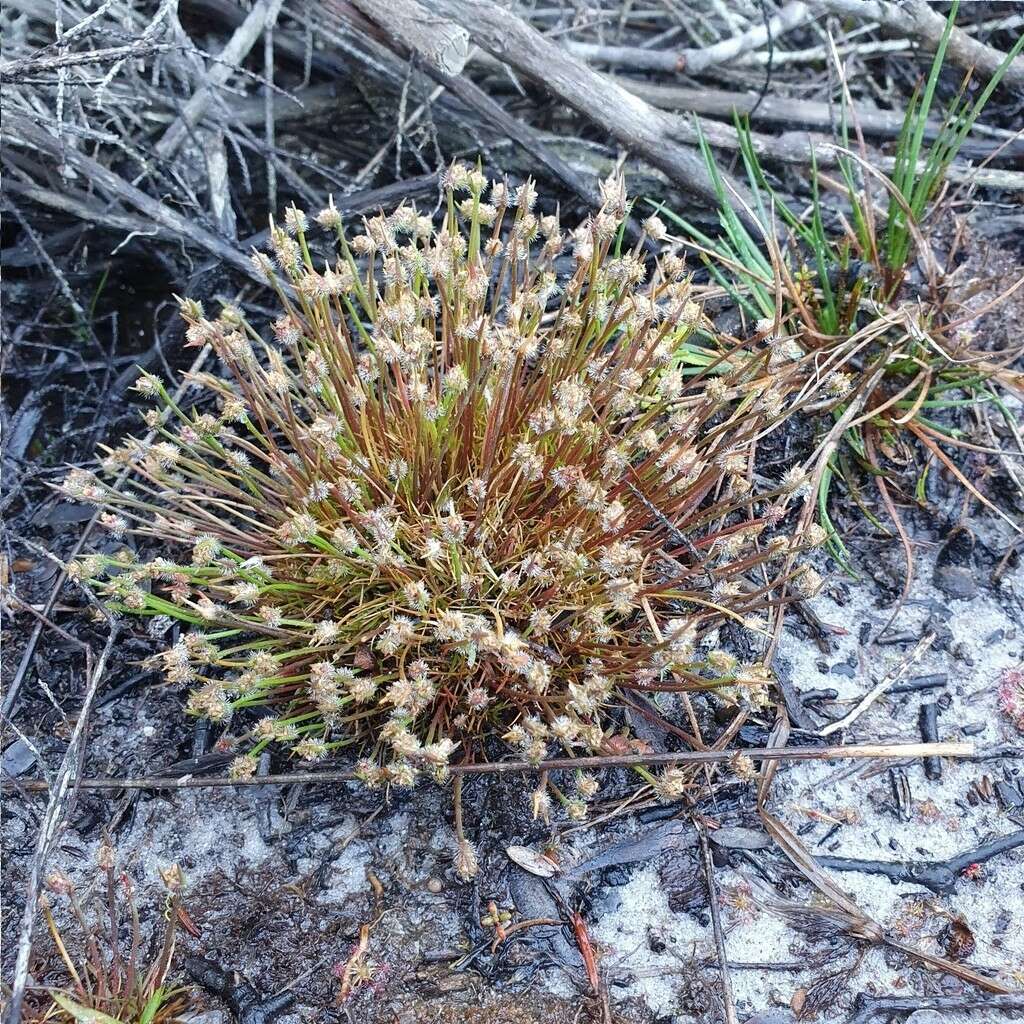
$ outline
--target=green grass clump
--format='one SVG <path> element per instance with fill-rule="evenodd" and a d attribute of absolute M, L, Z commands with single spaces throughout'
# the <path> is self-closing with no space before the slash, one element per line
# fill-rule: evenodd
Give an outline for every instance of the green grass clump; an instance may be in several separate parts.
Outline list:
<path fill-rule="evenodd" d="M 948 450 L 971 447 L 937 415 L 944 411 L 995 400 L 1001 356 L 975 347 L 958 314 L 948 314 L 934 279 L 910 292 L 907 270 L 918 257 L 928 258 L 926 235 L 949 167 L 1009 65 L 1024 48 L 1023 36 L 973 101 L 968 98 L 969 75 L 946 112 L 936 139 L 926 145 L 925 134 L 957 9 L 954 3 L 927 77 L 911 96 L 897 142 L 892 176 L 886 177 L 850 147 L 849 126 L 857 121 L 847 93 L 844 98 L 841 145 L 837 150 L 838 180 L 830 180 L 812 164 L 810 201 L 805 210 L 786 201 L 770 184 L 760 162 L 748 123 L 736 118 L 741 160 L 755 200 L 745 219 L 737 213 L 707 142 L 701 139 L 703 155 L 719 195 L 722 234 L 714 239 L 659 204 L 658 213 L 679 228 L 700 254 L 714 281 L 731 296 L 762 338 L 793 348 L 792 368 L 810 386 L 836 391 L 835 401 L 810 405 L 815 412 L 828 411 L 838 423 L 855 404 L 857 414 L 842 432 L 840 447 L 827 453 L 827 463 L 816 474 L 818 519 L 828 533 L 831 552 L 849 570 L 848 553 L 828 514 L 834 481 L 842 479 L 855 503 L 878 528 L 885 529 L 872 511 L 859 483 L 865 476 L 873 481 L 885 509 L 906 544 L 892 492 L 907 465 L 917 468 L 908 496 L 923 503 L 926 476 L 932 464 L 942 465 L 982 502 L 993 507 L 957 467 Z M 844 200 L 831 209 L 822 197 L 828 187 Z"/>

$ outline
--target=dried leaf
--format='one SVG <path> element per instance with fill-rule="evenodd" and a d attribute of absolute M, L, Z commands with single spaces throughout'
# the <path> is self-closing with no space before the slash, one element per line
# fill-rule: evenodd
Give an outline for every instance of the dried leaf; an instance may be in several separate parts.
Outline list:
<path fill-rule="evenodd" d="M 794 1013 L 799 1016 L 805 1007 L 807 999 L 807 991 L 803 988 L 799 988 L 794 991 L 790 1001 L 790 1006 Z"/>
<path fill-rule="evenodd" d="M 537 876 L 545 878 L 551 877 L 561 870 L 558 864 L 545 852 L 538 852 L 528 847 L 512 845 L 507 848 L 507 854 L 511 860 L 526 871 Z"/>
<path fill-rule="evenodd" d="M 60 992 L 51 992 L 54 1001 L 81 1024 L 119 1024 L 117 1019 L 95 1009 L 83 1006 L 75 1002 Z"/>
<path fill-rule="evenodd" d="M 942 937 L 946 954 L 951 960 L 960 961 L 966 960 L 975 952 L 976 942 L 972 931 L 964 920 L 959 918 L 951 921 L 944 930 Z"/>

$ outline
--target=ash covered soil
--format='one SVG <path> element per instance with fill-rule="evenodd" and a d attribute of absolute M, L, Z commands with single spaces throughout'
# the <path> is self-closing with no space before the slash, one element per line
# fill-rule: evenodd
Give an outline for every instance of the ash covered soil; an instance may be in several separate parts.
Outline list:
<path fill-rule="evenodd" d="M 715 887 L 739 1018 L 853 1020 L 858 995 L 953 996 L 966 992 L 964 981 L 926 968 L 902 951 L 852 938 L 768 837 L 758 815 L 755 784 L 713 771 L 688 807 L 633 803 L 618 817 L 600 821 L 637 788 L 625 771 L 609 771 L 591 823 L 531 820 L 528 783 L 520 777 L 482 777 L 466 782 L 466 824 L 482 855 L 479 878 L 466 884 L 453 873 L 450 793 L 429 785 L 390 800 L 352 784 L 80 795 L 51 866 L 68 873 L 83 894 L 97 889 L 96 855 L 106 834 L 137 891 L 145 930 L 151 931 L 163 908 L 160 870 L 178 863 L 187 877 L 184 905 L 193 928 L 179 930 L 179 964 L 193 967 L 199 957 L 249 980 L 262 998 L 290 991 L 296 1001 L 273 1019 L 282 1021 L 601 1021 L 665 1022 L 716 1019 L 723 999 L 706 880 L 691 813 L 707 823 Z M 968 739 L 998 757 L 942 761 L 940 775 L 921 762 L 813 761 L 783 765 L 775 777 L 767 806 L 816 857 L 849 858 L 907 866 L 947 861 L 1024 829 L 1024 772 L 1019 733 L 998 703 L 1001 674 L 1024 663 L 1024 570 L 1004 559 L 1011 532 L 985 519 L 976 521 L 974 550 L 941 557 L 946 531 L 917 524 L 915 585 L 882 644 L 869 643 L 889 619 L 905 573 L 899 546 L 873 547 L 856 582 L 833 571 L 823 592 L 790 618 L 776 664 L 799 724 L 812 731 L 843 715 L 926 635 L 935 634 L 931 647 L 895 685 L 931 685 L 881 697 L 845 733 L 845 742 L 917 742 L 922 704 L 936 703 L 940 739 Z M 980 968 L 1012 988 L 1024 985 L 1024 846 L 949 874 L 937 869 L 930 886 L 869 871 L 828 871 L 831 878 L 894 940 Z M 147 676 L 132 685 L 148 642 L 134 637 L 93 714 L 84 775 L 153 775 L 197 752 L 197 736 L 180 715 L 180 695 Z M 44 799 L 34 793 L 5 801 L 3 898 L 12 935 Z M 43 694 L 27 693 L 16 720 L 49 763 L 57 761 L 66 728 Z M 45 649 L 55 700 L 70 702 L 81 678 L 61 665 L 72 653 L 51 642 Z M 508 846 L 551 850 L 560 870 L 546 881 L 509 860 Z M 47 936 L 40 934 L 33 981 L 54 981 L 60 972 Z M 746 745 L 766 744 L 773 718 L 751 715 L 738 737 Z M 5 769 L 29 778 L 32 759 L 22 740 L 4 750 Z M 232 1021 L 226 1002 L 198 986 L 206 1024 Z M 594 998 L 581 950 L 594 956 L 605 994 Z M 696 698 L 695 711 L 714 734 L 714 699 Z M 570 920 L 577 911 L 580 925 L 512 927 L 520 921 Z M 683 722 L 683 709 L 666 703 L 659 708 L 669 721 Z M 495 913 L 513 933 L 496 943 Z M 14 941 L 3 952 L 5 975 L 13 968 Z M 945 1020 L 990 1020 L 982 1011 Z"/>
<path fill-rule="evenodd" d="M 852 502 L 832 512 L 851 549 L 859 579 L 850 579 L 824 554 L 817 561 L 825 589 L 788 615 L 774 668 L 784 687 L 794 746 L 845 714 L 929 635 L 932 645 L 895 686 L 929 686 L 883 696 L 832 742 L 919 742 L 922 705 L 935 704 L 938 739 L 971 741 L 994 757 L 942 761 L 940 775 L 920 761 L 811 761 L 780 765 L 766 807 L 817 858 L 882 862 L 857 871 L 826 867 L 828 876 L 891 942 L 858 939 L 768 836 L 758 812 L 756 784 L 729 770 L 710 770 L 687 803 L 667 807 L 634 801 L 637 777 L 608 770 L 590 822 L 534 822 L 528 805 L 533 779 L 487 775 L 466 781 L 465 825 L 480 854 L 480 874 L 471 884 L 456 877 L 450 791 L 427 785 L 388 798 L 355 785 L 80 793 L 48 867 L 70 875 L 88 906 L 101 895 L 96 853 L 106 835 L 136 890 L 145 936 L 155 945 L 165 901 L 159 872 L 177 863 L 185 874 L 187 926 L 179 929 L 175 972 L 205 977 L 202 961 L 249 981 L 266 1010 L 240 1019 L 223 997 L 195 982 L 203 1024 L 459 1022 L 663 1024 L 723 1020 L 722 977 L 709 907 L 718 904 L 738 1020 L 862 1022 L 863 999 L 875 995 L 955 998 L 971 991 L 963 980 L 924 966 L 898 944 L 982 970 L 1010 989 L 1024 988 L 1024 831 L 1024 751 L 1021 734 L 998 702 L 1003 673 L 1024 665 L 1024 574 L 1010 528 L 970 499 L 954 480 L 934 470 L 927 478 L 927 508 L 905 513 L 915 556 L 913 587 L 892 623 L 907 571 L 900 543 L 877 532 Z M 127 621 L 90 718 L 82 776 L 141 776 L 206 770 L 220 775 L 231 757 L 181 713 L 184 696 L 143 664 L 166 641 Z M 47 419 L 67 425 L 28 470 L 31 497 L 15 526 L 65 556 L 84 527 L 83 509 L 53 499 L 41 482 L 63 474 L 59 464 L 87 458 L 96 440 L 119 436 L 133 411 L 127 401 L 106 402 L 94 382 L 77 388 L 63 377 Z M 81 650 L 46 628 L 12 713 L 20 734 L 4 727 L 2 770 L 16 782 L 40 777 L 34 750 L 51 771 L 63 757 L 85 685 Z M 18 922 L 46 797 L 38 792 L 7 795 L 0 834 L 5 868 L 0 888 L 7 930 L 2 952 L 4 978 L 12 977 Z M 23 600 L 43 603 L 57 572 L 39 549 L 17 545 L 7 559 Z M 997 464 L 970 454 L 963 468 L 993 499 L 1019 517 L 1020 498 Z M 34 619 L 15 606 L 7 608 L 2 680 L 9 687 Z M 101 650 L 106 628 L 92 624 L 69 587 L 53 617 L 77 638 Z M 735 714 L 712 697 L 691 698 L 705 740 L 721 738 Z M 40 926 L 31 971 L 38 986 L 66 981 L 52 943 Z M 546 880 L 519 867 L 506 852 L 517 845 L 539 853 L 549 847 L 560 870 Z M 731 745 L 762 746 L 770 741 L 774 710 L 751 714 Z M 1024 312 L 1016 296 L 980 326 L 1002 345 Z M 1008 278 L 1020 260 L 1002 249 L 978 245 L 975 259 Z M 677 749 L 678 740 L 637 717 L 632 728 L 656 749 Z M 692 815 L 706 822 L 715 890 L 710 894 Z M 951 1024 L 1013 1019 L 985 1010 L 942 1013 Z M 690 726 L 685 706 L 659 699 L 658 712 L 676 726 Z M 961 857 L 1017 834 L 984 863 Z M 53 896 L 54 913 L 74 947 L 67 906 Z M 601 991 L 595 997 L 587 968 L 598 971 Z M 797 427 L 783 443 L 806 444 Z M 175 370 L 185 356 L 167 349 Z"/>

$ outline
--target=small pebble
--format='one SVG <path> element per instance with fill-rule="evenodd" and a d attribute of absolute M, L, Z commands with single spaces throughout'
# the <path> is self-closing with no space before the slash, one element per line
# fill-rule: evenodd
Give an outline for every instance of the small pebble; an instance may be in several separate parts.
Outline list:
<path fill-rule="evenodd" d="M 945 1024 L 945 1018 L 938 1011 L 931 1009 L 921 1009 L 913 1012 L 906 1020 L 906 1024 Z"/>

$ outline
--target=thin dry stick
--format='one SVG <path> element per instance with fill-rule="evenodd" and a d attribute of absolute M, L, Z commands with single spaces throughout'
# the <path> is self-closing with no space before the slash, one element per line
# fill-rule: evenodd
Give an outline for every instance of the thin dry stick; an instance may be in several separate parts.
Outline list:
<path fill-rule="evenodd" d="M 937 49 L 946 27 L 946 16 L 933 9 L 923 0 L 906 0 L 901 4 L 868 0 L 815 0 L 815 7 L 843 17 L 852 17 L 862 21 L 878 21 L 884 28 L 910 37 L 932 50 Z M 949 36 L 947 54 L 951 61 L 969 70 L 975 69 L 986 77 L 991 77 L 1005 58 L 1004 54 L 968 35 L 963 29 L 953 26 Z M 1004 83 L 1008 86 L 1019 88 L 1024 84 L 1024 57 L 1018 56 L 1005 68 Z"/>
<path fill-rule="evenodd" d="M 707 883 L 709 902 L 713 933 L 718 959 L 722 984 L 726 1024 L 738 1024 L 738 1020 L 731 980 L 728 969 L 727 953 L 722 925 L 716 885 L 714 879 L 714 867 L 706 831 L 702 823 L 695 817 L 693 821 L 700 842 L 703 866 Z"/>
<path fill-rule="evenodd" d="M 19 934 L 15 972 L 5 1019 L 10 1022 L 18 1022 L 27 982 L 32 944 L 32 937 L 44 866 L 56 842 L 63 819 L 77 790 L 75 775 L 81 757 L 85 731 L 92 705 L 118 634 L 116 623 L 111 622 L 109 635 L 101 655 L 90 672 L 82 705 L 58 774 L 53 784 L 46 783 L 49 797 L 39 830 L 29 878 Z"/>
<path fill-rule="evenodd" d="M 684 86 L 616 76 L 615 81 L 631 92 L 657 107 L 668 110 L 686 111 L 723 119 L 730 119 L 734 114 L 750 114 L 758 100 L 757 90 L 729 91 L 703 87 Z M 782 96 L 765 96 L 757 108 L 757 121 L 761 124 L 774 124 L 790 129 L 808 127 L 838 133 L 841 128 L 843 108 L 835 103 Z M 903 127 L 904 112 L 883 110 L 865 103 L 858 103 L 856 113 L 860 129 L 866 135 L 886 139 L 898 139 Z M 943 129 L 940 120 L 930 119 L 925 126 L 925 138 L 930 141 L 935 139 Z M 1019 155 L 1015 147 L 1008 156 Z M 961 153 L 965 156 L 971 155 L 962 148 Z"/>
<path fill-rule="evenodd" d="M 881 681 L 867 693 L 853 709 L 842 718 L 829 724 L 819 731 L 818 735 L 824 737 L 849 726 L 913 666 L 931 646 L 936 637 L 936 633 L 929 633 L 920 640 L 914 648 L 904 659 L 885 675 Z"/>
<path fill-rule="evenodd" d="M 12 84 L 25 77 L 42 75 L 51 71 L 86 65 L 99 64 L 128 59 L 137 59 L 173 49 L 169 44 L 141 43 L 136 42 L 128 45 L 71 53 L 62 52 L 52 56 L 33 56 L 14 59 L 0 66 L 0 84 Z"/>
<path fill-rule="evenodd" d="M 65 153 L 66 160 L 98 189 L 119 200 L 129 203 L 153 222 L 152 227 L 163 227 L 183 240 L 199 245 L 224 262 L 263 284 L 249 260 L 237 249 L 226 244 L 222 239 L 136 187 L 94 158 L 81 151 L 69 149 Z M 46 130 L 36 125 L 33 119 L 22 113 L 7 111 L 5 126 L 8 130 L 8 137 L 15 134 L 27 148 L 59 156 L 59 144 Z"/>
<path fill-rule="evenodd" d="M 207 74 L 206 82 L 195 91 L 184 107 L 179 118 L 168 127 L 154 148 L 158 156 L 165 159 L 170 157 L 186 139 L 193 128 L 200 122 L 218 87 L 224 85 L 245 59 L 271 19 L 275 20 L 284 0 L 260 0 L 249 13 L 243 23 L 236 30 Z"/>
<path fill-rule="evenodd" d="M 22 213 L 20 208 L 8 195 L 7 200 L 20 226 L 27 236 L 52 275 L 57 282 L 65 299 L 71 307 L 80 324 L 86 324 L 88 320 L 86 312 L 78 301 L 65 276 L 53 261 L 38 235 Z"/>
<path fill-rule="evenodd" d="M 600 757 L 558 758 L 539 762 L 515 761 L 452 765 L 450 769 L 452 775 L 494 774 L 692 763 L 727 763 L 739 754 L 760 761 L 790 761 L 893 758 L 914 760 L 928 756 L 969 757 L 975 754 L 974 743 L 949 741 L 933 743 L 840 745 L 817 747 L 772 747 L 670 752 Z M 189 775 L 173 778 L 155 776 L 131 778 L 99 777 L 79 780 L 78 788 L 91 790 L 216 788 L 240 786 L 319 784 L 354 781 L 357 777 L 353 771 L 302 772 L 235 779 L 223 776 L 197 777 Z M 34 780 L 12 787 L 8 782 L 3 788 L 29 792 L 46 791 L 46 780 Z"/>
<path fill-rule="evenodd" d="M 437 85 L 429 96 L 429 100 L 419 104 L 406 118 L 400 118 L 395 136 L 388 139 L 374 154 L 352 180 L 354 185 L 360 185 L 369 178 L 380 165 L 401 134 L 413 126 L 429 108 L 429 105 L 437 101 L 445 89 L 445 85 Z"/>
<path fill-rule="evenodd" d="M 571 41 L 564 44 L 567 50 L 579 58 L 617 65 L 624 65 L 636 70 L 655 70 L 696 75 L 710 67 L 731 62 L 805 22 L 810 16 L 808 4 L 797 1 L 788 4 L 766 24 L 760 23 L 746 31 L 706 47 L 672 51 L 629 46 L 609 46 Z"/>
<path fill-rule="evenodd" d="M 791 828 L 768 811 L 767 803 L 776 765 L 771 762 L 762 768 L 757 800 L 758 812 L 765 830 L 774 840 L 780 850 L 803 875 L 805 879 L 834 905 L 826 909 L 802 906 L 798 909 L 837 924 L 850 936 L 876 944 L 884 944 L 945 973 L 953 975 L 989 991 L 1004 993 L 1010 991 L 1002 983 L 967 966 L 903 943 L 889 935 L 881 925 L 862 910 L 846 891 L 842 889 L 818 863 Z M 786 742 L 790 728 L 783 715 L 774 734 L 776 741 Z"/>
<path fill-rule="evenodd" d="M 274 30 L 280 5 L 268 9 L 264 29 L 264 72 L 265 76 L 264 95 L 264 119 L 265 141 L 267 150 L 266 161 L 268 208 L 274 212 L 277 207 L 277 190 L 276 167 L 274 159 L 275 136 L 274 89 Z"/>
<path fill-rule="evenodd" d="M 391 146 L 401 139 L 403 131 L 425 110 L 429 111 L 430 105 L 445 90 L 486 118 L 496 128 L 527 153 L 532 161 L 541 163 L 559 180 L 589 204 L 596 199 L 596 183 L 586 181 L 553 152 L 533 127 L 513 117 L 495 100 L 466 75 L 449 75 L 438 69 L 433 61 L 427 59 L 423 64 L 424 70 L 439 83 L 427 100 L 408 118 L 399 112 L 399 126 L 396 137 L 387 142 L 355 178 L 356 184 L 382 160 Z M 376 24 L 353 19 L 351 23 L 356 31 L 362 32 L 364 38 L 380 35 L 388 49 L 394 49 L 397 41 L 390 35 L 390 23 Z M 470 57 L 478 52 L 474 46 L 470 51 Z"/>

